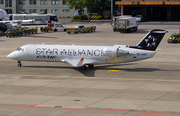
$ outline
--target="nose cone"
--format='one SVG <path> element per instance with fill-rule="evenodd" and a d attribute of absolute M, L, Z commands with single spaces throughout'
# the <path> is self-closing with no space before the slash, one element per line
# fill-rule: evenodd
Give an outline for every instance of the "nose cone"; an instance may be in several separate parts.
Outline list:
<path fill-rule="evenodd" d="M 11 59 L 16 59 L 15 53 L 13 52 L 8 55 L 6 56 Z"/>

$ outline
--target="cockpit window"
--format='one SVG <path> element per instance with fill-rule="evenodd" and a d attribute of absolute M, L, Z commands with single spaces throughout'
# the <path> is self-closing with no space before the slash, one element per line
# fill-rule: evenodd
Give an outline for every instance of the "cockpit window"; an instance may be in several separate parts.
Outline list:
<path fill-rule="evenodd" d="M 20 48 L 16 49 L 16 51 L 21 51 L 22 49 L 23 48 Z"/>

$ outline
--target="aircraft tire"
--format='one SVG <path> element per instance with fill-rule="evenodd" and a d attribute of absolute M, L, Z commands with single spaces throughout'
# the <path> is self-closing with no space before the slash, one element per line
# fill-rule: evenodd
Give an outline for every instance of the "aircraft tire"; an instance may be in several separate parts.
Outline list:
<path fill-rule="evenodd" d="M 54 32 L 57 32 L 57 29 L 54 29 Z"/>
<path fill-rule="evenodd" d="M 18 67 L 21 67 L 22 65 L 23 64 L 18 64 Z"/>
<path fill-rule="evenodd" d="M 86 66 L 82 66 L 81 69 L 82 70 L 86 70 L 87 67 Z"/>
<path fill-rule="evenodd" d="M 92 68 L 95 66 L 90 64 L 89 63 L 88 68 L 92 69 Z"/>

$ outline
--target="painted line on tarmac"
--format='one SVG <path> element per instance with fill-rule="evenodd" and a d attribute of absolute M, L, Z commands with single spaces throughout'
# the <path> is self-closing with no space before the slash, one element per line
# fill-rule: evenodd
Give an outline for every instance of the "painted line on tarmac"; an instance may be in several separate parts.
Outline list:
<path fill-rule="evenodd" d="M 178 44 L 172 45 L 168 47 L 163 48 L 159 50 L 157 50 L 157 52 L 170 48 L 175 46 L 180 45 L 180 43 Z"/>
<path fill-rule="evenodd" d="M 69 107 L 59 107 L 45 106 L 35 106 L 21 105 L 12 105 L 0 104 L 0 106 L 5 107 L 20 107 L 35 108 L 45 108 L 60 109 L 68 109 L 72 110 L 70 109 L 75 110 L 84 110 L 99 111 L 104 111 L 119 112 L 129 112 L 133 113 L 131 112 L 135 113 L 139 113 L 154 114 L 167 114 L 176 115 L 180 115 L 180 113 L 166 112 L 155 112 L 151 111 L 153 112 L 149 111 L 145 111 L 131 110 L 118 110 L 104 109 L 98 109 L 84 108 Z"/>

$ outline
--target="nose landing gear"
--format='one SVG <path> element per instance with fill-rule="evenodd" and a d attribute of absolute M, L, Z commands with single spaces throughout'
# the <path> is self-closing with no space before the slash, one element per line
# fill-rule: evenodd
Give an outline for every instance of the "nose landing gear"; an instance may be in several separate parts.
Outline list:
<path fill-rule="evenodd" d="M 21 67 L 22 66 L 21 61 L 16 62 L 18 63 L 18 67 Z"/>

